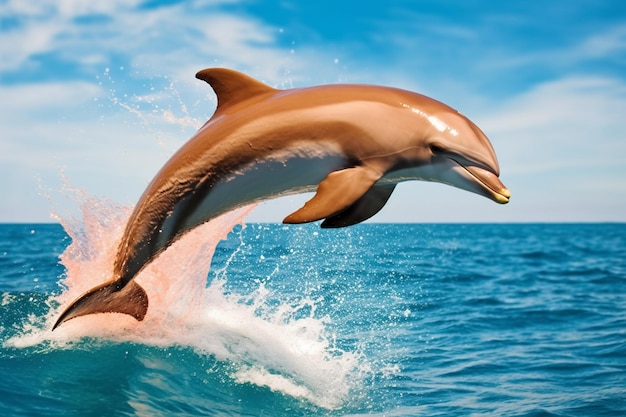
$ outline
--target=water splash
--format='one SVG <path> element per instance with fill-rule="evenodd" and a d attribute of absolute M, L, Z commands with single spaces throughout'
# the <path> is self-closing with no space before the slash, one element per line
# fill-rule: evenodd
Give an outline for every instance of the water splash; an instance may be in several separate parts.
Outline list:
<path fill-rule="evenodd" d="M 65 323 L 52 333 L 51 328 L 61 312 L 73 301 L 89 289 L 111 279 L 114 258 L 132 208 L 89 196 L 84 190 L 74 189 L 64 177 L 62 192 L 68 201 L 78 202 L 79 215 L 54 215 L 73 241 L 60 257 L 66 271 L 60 282 L 63 290 L 48 299 L 49 312 L 44 316 L 29 316 L 23 326 L 22 332 L 4 343 L 17 348 L 39 346 L 43 349 L 73 349 L 82 340 L 89 338 L 118 342 L 129 342 L 164 347 L 175 346 L 190 347 L 200 355 L 209 355 L 230 365 L 232 381 L 265 387 L 290 396 L 307 400 L 320 407 L 334 409 L 341 407 L 360 380 L 359 375 L 370 372 L 362 354 L 338 349 L 329 329 L 332 323 L 329 318 L 316 315 L 316 301 L 304 295 L 299 299 L 281 303 L 268 302 L 272 293 L 260 282 L 251 294 L 241 294 L 225 289 L 229 262 L 214 274 L 214 279 L 207 285 L 210 264 L 218 244 L 254 209 L 253 205 L 226 214 L 192 230 L 163 253 L 137 276 L 136 280 L 147 292 L 150 303 L 147 315 L 141 323 L 124 314 L 102 314 L 79 317 Z M 182 130 L 201 127 L 202 121 L 191 115 L 172 81 L 157 94 L 153 85 L 148 93 L 142 95 L 122 93 L 123 88 L 107 68 L 100 83 L 108 85 L 110 103 L 137 117 L 149 132 L 165 123 L 179 126 Z"/>
<path fill-rule="evenodd" d="M 327 329 L 331 323 L 329 317 L 317 317 L 315 301 L 305 296 L 298 300 L 282 304 L 268 301 L 272 293 L 261 283 L 250 294 L 239 294 L 224 289 L 227 282 L 225 270 L 221 270 L 207 286 L 209 267 L 217 245 L 236 227 L 243 224 L 243 219 L 255 206 L 250 206 L 228 213 L 191 231 L 174 244 L 140 273 L 136 279 L 148 294 L 150 305 L 145 319 L 140 322 L 129 316 L 120 314 L 102 314 L 85 316 L 70 320 L 52 332 L 51 328 L 60 313 L 83 292 L 111 278 L 113 259 L 131 209 L 81 194 L 80 204 L 83 219 L 59 219 L 72 241 L 60 258 L 67 271 L 61 282 L 63 291 L 49 299 L 50 311 L 45 317 L 31 317 L 21 333 L 6 343 L 14 347 L 44 345 L 51 349 L 71 349 L 84 337 L 165 347 L 172 346 L 190 347 L 200 355 L 208 355 L 229 364 L 231 379 L 237 383 L 258 385 L 294 397 L 304 399 L 318 406 L 330 409 L 341 407 L 357 383 L 356 375 L 366 368 L 360 354 L 338 349 Z"/>
<path fill-rule="evenodd" d="M 205 120 L 206 114 L 199 118 L 191 114 L 177 86 L 175 81 L 166 76 L 149 76 L 151 83 L 143 87 L 143 91 L 126 92 L 124 77 L 115 76 L 110 68 L 106 68 L 101 76 L 97 76 L 98 84 L 108 91 L 108 100 L 113 106 L 122 108 L 126 113 L 137 118 L 148 131 L 163 127 L 163 122 L 178 126 L 183 131 L 189 128 L 195 131 L 201 127 Z M 119 72 L 123 71 L 124 67 L 120 67 Z"/>

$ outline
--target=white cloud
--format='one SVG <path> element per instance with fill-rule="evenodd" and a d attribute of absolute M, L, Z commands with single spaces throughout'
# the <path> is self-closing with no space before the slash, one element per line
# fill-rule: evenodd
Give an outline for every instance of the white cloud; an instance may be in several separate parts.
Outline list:
<path fill-rule="evenodd" d="M 0 86 L 0 148 L 0 165 L 19 164 L 21 173 L 19 176 L 14 168 L 11 181 L 31 181 L 23 176 L 28 171 L 33 175 L 47 171 L 54 165 L 61 163 L 78 149 L 84 149 L 86 143 L 79 140 L 74 132 L 86 129 L 88 123 L 93 124 L 93 120 L 82 119 L 86 114 L 87 107 L 92 105 L 95 98 L 103 96 L 101 89 L 94 85 L 81 82 L 64 83 L 48 83 L 6 86 Z"/>
<path fill-rule="evenodd" d="M 32 83 L 0 86 L 0 94 L 3 98 L 0 102 L 0 113 L 7 124 L 17 117 L 21 117 L 25 119 L 31 118 L 31 115 L 24 112 L 41 111 L 45 111 L 53 109 L 64 109 L 74 108 L 103 95 L 102 89 L 94 84 L 77 81 L 72 82 Z"/>
<path fill-rule="evenodd" d="M 58 52 L 63 52 L 63 46 L 67 44 L 67 38 L 76 33 L 80 24 L 76 22 L 75 18 L 82 16 L 122 14 L 140 2 L 136 1 L 108 1 L 104 2 L 84 0 L 43 0 L 35 2 L 26 2 L 18 0 L 10 0 L 0 5 L 0 13 L 7 21 L 11 20 L 12 24 L 8 29 L 3 29 L 3 41 L 0 45 L 0 71 L 15 70 L 27 66 L 30 60 L 38 54 Z M 79 35 L 73 39 L 77 43 L 90 41 L 89 37 L 83 37 Z"/>
<path fill-rule="evenodd" d="M 583 36 L 572 36 L 568 44 L 559 48 L 551 47 L 550 42 L 545 45 L 538 44 L 536 48 L 516 51 L 512 50 L 501 51 L 496 55 L 478 63 L 478 68 L 489 73 L 525 68 L 530 69 L 544 69 L 557 70 L 563 74 L 573 75 L 579 72 L 581 66 L 601 62 L 624 62 L 623 54 L 626 53 L 626 23 L 609 26 L 598 25 L 596 30 Z"/>
<path fill-rule="evenodd" d="M 616 54 L 626 52 L 626 24 L 617 25 L 617 26 L 608 27 L 604 31 L 591 35 L 575 48 L 573 55 L 582 58 L 598 58 L 614 56 Z"/>
<path fill-rule="evenodd" d="M 292 49 L 278 46 L 279 30 L 253 17 L 222 12 L 218 6 L 231 1 L 197 2 L 186 2 L 155 8 L 138 7 L 138 2 L 67 1 L 43 1 L 36 7 L 24 7 L 23 2 L 13 1 L 2 6 L 2 12 L 17 23 L 3 31 L 4 42 L 0 45 L 0 71 L 14 71 L 28 69 L 45 72 L 55 70 L 44 68 L 46 55 L 63 61 L 74 70 L 89 74 L 99 73 L 108 65 L 112 57 L 124 61 L 127 67 L 141 70 L 134 76 L 146 78 L 156 75 L 169 77 L 187 85 L 196 85 L 193 76 L 197 70 L 213 65 L 228 66 L 242 69 L 273 84 L 282 83 L 287 75 L 296 73 L 305 54 L 295 59 Z M 336 67 L 329 59 L 326 65 L 318 66 L 319 73 L 336 71 Z M 48 78 L 64 79 L 65 74 L 48 72 Z M 93 18 L 82 22 L 78 17 Z"/>
<path fill-rule="evenodd" d="M 537 85 L 530 90 L 501 103 L 492 103 L 493 108 L 480 117 L 480 124 L 499 147 L 497 149 L 510 169 L 519 172 L 530 172 L 554 170 L 565 168 L 585 168 L 610 165 L 623 166 L 626 155 L 626 119 L 623 112 L 626 107 L 626 84 L 621 80 L 597 77 L 571 77 Z"/>
<path fill-rule="evenodd" d="M 2 56 L 2 60 L 0 60 L 0 71 L 12 70 L 16 70 L 26 65 L 26 63 L 31 56 L 50 50 L 54 37 L 60 31 L 61 25 L 55 22 L 49 22 L 37 24 L 33 22 L 27 24 L 19 29 L 10 30 L 3 33 L 3 40 L 0 44 L 0 56 Z"/>

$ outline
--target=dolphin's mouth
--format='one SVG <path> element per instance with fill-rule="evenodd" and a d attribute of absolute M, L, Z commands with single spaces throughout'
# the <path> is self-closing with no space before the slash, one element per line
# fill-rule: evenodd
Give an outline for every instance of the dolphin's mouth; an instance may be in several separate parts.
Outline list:
<path fill-rule="evenodd" d="M 492 172 L 474 165 L 464 165 L 453 159 L 453 161 L 465 170 L 473 180 L 481 186 L 485 196 L 500 204 L 505 204 L 509 202 L 511 194 L 507 187 L 502 183 L 496 175 Z"/>

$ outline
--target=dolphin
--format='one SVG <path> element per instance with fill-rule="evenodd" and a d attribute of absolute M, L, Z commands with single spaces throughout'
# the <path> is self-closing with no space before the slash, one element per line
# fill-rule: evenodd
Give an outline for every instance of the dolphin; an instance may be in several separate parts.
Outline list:
<path fill-rule="evenodd" d="M 251 203 L 280 196 L 316 191 L 311 199 L 284 219 L 285 223 L 302 223 L 323 220 L 320 227 L 333 228 L 354 225 L 374 216 L 387 202 L 397 183 L 409 180 L 437 181 L 479 194 L 501 204 L 508 203 L 511 194 L 499 179 L 499 167 L 493 147 L 483 132 L 465 116 L 445 104 L 420 94 L 395 88 L 367 85 L 327 85 L 282 90 L 273 88 L 244 74 L 226 68 L 209 68 L 198 72 L 195 77 L 207 82 L 217 95 L 217 107 L 212 117 L 166 163 L 144 191 L 128 221 L 115 258 L 112 279 L 80 296 L 60 315 L 53 328 L 70 319 L 89 314 L 111 312 L 128 314 L 141 321 L 147 312 L 148 298 L 145 292 L 134 280 L 138 273 L 164 250 L 188 231 L 223 213 Z"/>

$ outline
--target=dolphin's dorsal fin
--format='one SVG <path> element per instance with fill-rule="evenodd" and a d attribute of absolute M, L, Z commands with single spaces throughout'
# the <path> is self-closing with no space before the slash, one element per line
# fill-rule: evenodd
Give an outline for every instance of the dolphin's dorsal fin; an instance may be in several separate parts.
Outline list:
<path fill-rule="evenodd" d="M 242 73 L 226 68 L 209 68 L 200 71 L 196 74 L 196 78 L 207 82 L 213 89 L 217 96 L 218 104 L 216 112 L 221 111 L 231 106 L 251 98 L 252 97 L 277 91 L 277 90 L 257 80 Z"/>

